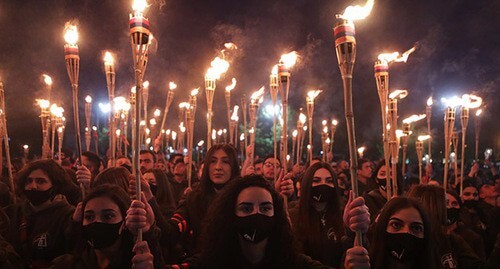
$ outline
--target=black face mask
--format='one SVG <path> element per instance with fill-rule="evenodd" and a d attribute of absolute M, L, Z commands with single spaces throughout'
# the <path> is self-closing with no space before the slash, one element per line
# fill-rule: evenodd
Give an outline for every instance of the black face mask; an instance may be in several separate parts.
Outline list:
<path fill-rule="evenodd" d="M 320 184 L 322 185 L 315 186 L 311 188 L 311 198 L 313 202 L 317 203 L 321 203 L 330 201 L 333 196 L 334 192 L 334 188 L 324 184 Z"/>
<path fill-rule="evenodd" d="M 448 225 L 454 224 L 454 223 L 458 221 L 459 217 L 460 209 L 456 208 L 447 208 L 447 219 Z"/>
<path fill-rule="evenodd" d="M 155 195 L 156 197 L 157 189 L 157 185 L 152 184 L 148 185 L 150 186 L 150 189 L 154 197 Z"/>
<path fill-rule="evenodd" d="M 476 207 L 478 201 L 474 200 L 465 200 L 463 203 L 464 207 L 466 207 L 471 208 Z"/>
<path fill-rule="evenodd" d="M 29 190 L 25 190 L 25 195 L 29 201 L 32 205 L 37 206 L 45 202 L 51 198 L 52 198 L 53 194 L 53 188 L 51 188 L 45 191 Z"/>
<path fill-rule="evenodd" d="M 420 238 L 408 233 L 392 233 L 386 232 L 386 238 L 387 242 L 386 249 L 389 252 L 390 256 L 402 262 L 410 261 L 420 257 L 424 248 L 424 239 Z"/>
<path fill-rule="evenodd" d="M 237 217 L 235 225 L 237 230 L 238 234 L 242 236 L 245 241 L 256 244 L 269 237 L 270 234 L 273 229 L 275 224 L 274 217 L 270 217 L 259 213 L 243 217 Z"/>
<path fill-rule="evenodd" d="M 376 182 L 379 187 L 380 188 L 384 191 L 386 191 L 387 185 L 386 187 L 387 183 L 387 182 L 385 178 L 378 178 L 377 176 L 376 181 Z"/>
<path fill-rule="evenodd" d="M 82 235 L 93 248 L 98 249 L 102 249 L 110 246 L 114 244 L 119 237 L 120 236 L 119 231 L 122 225 L 123 221 L 122 221 L 115 224 L 111 224 L 99 222 L 95 222 L 84 226 L 82 226 Z"/>

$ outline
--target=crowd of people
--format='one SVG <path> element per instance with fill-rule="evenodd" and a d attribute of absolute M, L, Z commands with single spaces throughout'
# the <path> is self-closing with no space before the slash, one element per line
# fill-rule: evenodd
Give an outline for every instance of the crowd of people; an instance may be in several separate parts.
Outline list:
<path fill-rule="evenodd" d="M 178 153 L 166 155 L 157 144 L 154 150 L 141 150 L 139 162 L 141 178 L 137 178 L 132 172 L 132 161 L 126 156 L 119 157 L 114 164 L 91 152 L 84 152 L 78 162 L 67 149 L 60 163 L 52 159 L 34 160 L 22 164 L 15 169 L 14 190 L 10 189 L 6 176 L 0 185 L 2 208 L 0 212 L 0 268 L 290 268 L 388 268 L 392 269 L 437 268 L 500 268 L 500 180 L 494 162 L 473 163 L 463 178 L 463 193 L 459 196 L 460 174 L 451 169 L 448 186 L 442 186 L 441 167 L 428 164 L 421 180 L 410 167 L 405 175 L 398 175 L 400 189 L 391 197 L 387 197 L 386 173 L 391 173 L 384 160 L 359 159 L 357 170 L 359 196 L 351 191 L 349 162 L 345 160 L 324 161 L 316 157 L 310 162 L 289 167 L 280 163 L 280 157 L 271 155 L 241 162 L 235 148 L 229 144 L 216 144 L 209 149 L 203 161 L 188 169 L 188 157 Z M 135 193 L 138 182 L 141 186 L 141 193 Z M 250 146 L 246 154 L 253 157 Z M 193 172 L 188 183 L 188 170 Z"/>

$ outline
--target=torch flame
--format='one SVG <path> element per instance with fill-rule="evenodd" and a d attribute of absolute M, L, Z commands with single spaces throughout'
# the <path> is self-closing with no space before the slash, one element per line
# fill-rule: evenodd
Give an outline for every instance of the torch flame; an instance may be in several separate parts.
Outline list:
<path fill-rule="evenodd" d="M 214 80 L 220 79 L 221 75 L 227 71 L 229 67 L 229 62 L 218 57 L 216 57 L 211 63 L 211 67 L 207 70 L 206 77 L 208 79 L 216 79 Z"/>
<path fill-rule="evenodd" d="M 251 102 L 253 103 L 258 102 L 259 104 L 263 102 L 263 97 L 265 89 L 263 85 L 258 91 L 254 92 L 251 96 Z"/>
<path fill-rule="evenodd" d="M 52 79 L 49 75 L 43 74 L 44 82 L 49 86 L 51 86 L 53 82 Z"/>
<path fill-rule="evenodd" d="M 143 81 L 143 87 L 144 89 L 148 89 L 150 84 L 149 81 L 145 81 L 144 83 Z"/>
<path fill-rule="evenodd" d="M 418 136 L 417 140 L 420 141 L 424 141 L 429 139 L 432 137 L 429 135 L 420 135 L 422 136 Z"/>
<path fill-rule="evenodd" d="M 478 96 L 471 94 L 465 94 L 462 96 L 463 104 L 463 105 L 469 108 L 477 108 L 481 106 L 482 102 L 482 98 Z"/>
<path fill-rule="evenodd" d="M 150 124 L 151 126 L 155 126 L 157 123 L 155 118 L 151 118 L 153 119 L 150 119 Z"/>
<path fill-rule="evenodd" d="M 233 109 L 233 111 L 232 115 L 230 119 L 233 121 L 238 121 L 239 119 L 238 114 L 239 106 L 237 105 L 235 105 Z"/>
<path fill-rule="evenodd" d="M 57 131 L 59 132 L 57 133 L 62 133 L 64 128 L 62 127 L 58 127 Z"/>
<path fill-rule="evenodd" d="M 177 136 L 177 132 L 173 131 L 171 131 L 171 136 L 173 140 L 176 140 Z"/>
<path fill-rule="evenodd" d="M 97 131 L 97 127 L 96 126 L 92 126 L 92 130 L 95 131 Z"/>
<path fill-rule="evenodd" d="M 308 96 L 309 100 L 313 102 L 318 95 L 323 91 L 320 90 L 312 90 L 307 93 L 307 98 Z"/>
<path fill-rule="evenodd" d="M 359 5 L 347 7 L 342 15 L 336 15 L 340 18 L 353 21 L 356 20 L 360 20 L 365 18 L 370 14 L 374 4 L 374 0 L 368 0 L 364 6 L 359 6 Z"/>
<path fill-rule="evenodd" d="M 197 147 L 202 147 L 204 144 L 204 140 L 200 140 L 197 145 L 199 146 Z"/>
<path fill-rule="evenodd" d="M 46 109 L 50 107 L 50 102 L 48 100 L 42 99 L 36 99 L 37 104 L 38 104 L 41 109 Z"/>
<path fill-rule="evenodd" d="M 211 136 L 212 140 L 216 140 L 217 131 L 214 129 L 212 129 L 212 133 Z"/>
<path fill-rule="evenodd" d="M 85 98 L 85 102 L 88 103 L 92 103 L 92 97 L 89 95 L 88 94 Z"/>
<path fill-rule="evenodd" d="M 427 106 L 432 106 L 433 104 L 433 100 L 431 95 L 427 100 Z"/>
<path fill-rule="evenodd" d="M 463 101 L 462 99 L 456 96 L 452 96 L 454 97 L 448 99 L 448 98 L 443 97 L 441 100 L 447 107 L 451 107 L 452 108 L 462 105 Z"/>
<path fill-rule="evenodd" d="M 237 82 L 235 78 L 232 78 L 232 84 L 227 86 L 226 89 L 225 87 L 226 92 L 230 92 L 231 91 L 235 88 L 236 84 L 236 82 Z"/>
<path fill-rule="evenodd" d="M 362 146 L 363 147 L 359 147 L 357 150 L 360 155 L 362 155 L 366 149 L 366 147 Z"/>
<path fill-rule="evenodd" d="M 306 122 L 307 118 L 305 114 L 301 113 L 300 113 L 299 117 L 299 121 L 303 124 Z"/>
<path fill-rule="evenodd" d="M 325 120 L 322 121 L 322 126 L 326 126 L 327 125 L 327 121 Z"/>
<path fill-rule="evenodd" d="M 396 129 L 396 136 L 398 139 L 404 136 L 405 135 L 403 131 L 398 129 L 397 131 Z"/>
<path fill-rule="evenodd" d="M 426 116 L 426 114 L 422 114 L 418 115 L 414 114 L 416 115 L 413 115 L 403 120 L 403 123 L 405 123 L 409 124 L 420 120 L 425 118 Z"/>
<path fill-rule="evenodd" d="M 190 106 L 190 104 L 186 102 L 182 102 L 180 103 L 179 104 L 179 108 L 181 109 L 186 108 L 187 110 Z"/>
<path fill-rule="evenodd" d="M 292 52 L 285 54 L 282 55 L 280 59 L 280 63 L 283 63 L 287 68 L 291 68 L 292 67 L 296 64 L 298 57 L 298 55 L 296 51 L 292 51 Z"/>
<path fill-rule="evenodd" d="M 482 109 L 478 109 L 476 112 L 476 116 L 480 116 L 482 114 L 483 110 Z"/>
<path fill-rule="evenodd" d="M 114 58 L 112 54 L 110 53 L 112 52 L 106 51 L 104 55 L 104 58 L 103 59 L 106 66 L 110 66 L 114 65 Z"/>
<path fill-rule="evenodd" d="M 328 133 L 328 127 L 326 126 L 324 126 L 323 131 L 323 133 L 326 133 L 324 134 Z"/>
<path fill-rule="evenodd" d="M 390 93 L 389 98 L 392 99 L 401 99 L 405 98 L 408 94 L 408 91 L 406 90 L 394 90 L 394 91 Z"/>
<path fill-rule="evenodd" d="M 125 98 L 125 97 L 120 96 L 113 98 L 115 112 L 124 111 L 128 111 L 130 108 L 130 103 L 127 102 Z"/>
<path fill-rule="evenodd" d="M 71 23 L 72 22 L 67 22 L 65 26 L 64 34 L 64 38 L 67 44 L 75 46 L 78 41 L 78 33 L 77 26 Z"/>
<path fill-rule="evenodd" d="M 296 138 L 298 134 L 298 132 L 295 128 L 295 130 L 293 130 L 292 135 L 295 139 Z"/>
<path fill-rule="evenodd" d="M 199 91 L 199 88 L 195 88 L 197 89 L 193 89 L 190 94 L 191 96 L 195 96 L 198 95 Z"/>
<path fill-rule="evenodd" d="M 177 87 L 177 85 L 173 82 L 169 82 L 169 89 L 172 90 L 176 89 Z"/>
<path fill-rule="evenodd" d="M 338 125 L 338 121 L 334 119 L 331 121 L 332 125 L 337 126 Z"/>
<path fill-rule="evenodd" d="M 278 65 L 274 65 L 271 72 L 271 75 L 277 75 L 278 73 Z"/>
<path fill-rule="evenodd" d="M 244 141 L 245 139 L 245 135 L 243 132 L 240 136 L 240 141 Z"/>
<path fill-rule="evenodd" d="M 23 147 L 25 150 L 29 149 L 29 145 L 25 145 L 27 144 L 23 145 Z"/>
<path fill-rule="evenodd" d="M 225 43 L 224 46 L 226 49 L 236 49 L 238 48 L 237 45 L 231 42 L 227 42 L 229 43 Z"/>
<path fill-rule="evenodd" d="M 171 130 L 169 129 L 167 129 L 165 133 L 166 133 L 167 137 L 168 136 L 171 134 Z"/>
<path fill-rule="evenodd" d="M 141 13 L 145 12 L 144 11 L 148 6 L 147 0 L 134 0 L 132 5 L 132 9 L 136 12 Z"/>
<path fill-rule="evenodd" d="M 156 109 L 153 114 L 155 118 L 156 117 L 159 117 L 161 113 L 161 110 L 160 109 Z"/>
<path fill-rule="evenodd" d="M 57 104 L 52 104 L 54 105 L 51 105 L 50 110 L 51 114 L 55 116 L 56 117 L 60 118 L 64 116 L 63 115 L 64 109 L 63 108 L 56 105 Z"/>
<path fill-rule="evenodd" d="M 330 138 L 328 137 L 325 141 L 325 143 L 329 145 L 331 142 Z"/>
<path fill-rule="evenodd" d="M 379 54 L 378 58 L 379 60 L 388 64 L 394 62 L 404 62 L 406 63 L 409 56 L 412 53 L 416 50 L 416 47 L 412 47 L 412 48 L 402 54 L 401 56 L 399 52 L 386 53 L 380 54 Z"/>

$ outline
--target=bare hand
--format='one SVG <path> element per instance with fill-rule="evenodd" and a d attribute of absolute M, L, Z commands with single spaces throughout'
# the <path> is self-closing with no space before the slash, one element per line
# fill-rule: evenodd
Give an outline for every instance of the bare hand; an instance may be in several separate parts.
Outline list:
<path fill-rule="evenodd" d="M 140 241 L 135 244 L 133 250 L 135 254 L 133 258 L 132 259 L 132 264 L 134 269 L 150 269 L 154 268 L 154 257 L 151 253 L 147 243 L 146 241 Z"/>
<path fill-rule="evenodd" d="M 288 173 L 285 175 L 283 175 L 285 171 L 281 171 L 279 179 L 275 182 L 275 188 L 279 193 L 288 197 L 292 196 L 294 192 L 293 182 L 292 177 L 292 173 Z"/>
<path fill-rule="evenodd" d="M 344 263 L 344 267 L 347 269 L 352 269 L 357 268 L 355 269 L 366 268 L 370 268 L 370 259 L 368 253 L 368 251 L 364 248 L 360 246 L 356 246 L 352 248 L 351 248 L 346 251 L 346 255 Z"/>
<path fill-rule="evenodd" d="M 353 200 L 353 193 L 351 190 L 349 194 L 349 199 L 344 209 L 343 220 L 345 226 L 349 227 L 350 230 L 354 232 L 358 231 L 363 233 L 367 232 L 368 228 L 370 224 L 370 214 L 368 208 L 365 204 L 364 197 L 358 197 Z"/>
<path fill-rule="evenodd" d="M 79 202 L 76 207 L 74 212 L 73 213 L 72 218 L 73 222 L 81 223 L 82 222 L 83 212 L 82 206 L 82 202 Z"/>
<path fill-rule="evenodd" d="M 90 171 L 86 166 L 82 165 L 77 165 L 77 169 L 76 174 L 77 182 L 81 185 L 87 190 L 90 189 L 90 184 L 92 176 L 92 175 Z"/>
<path fill-rule="evenodd" d="M 126 220 L 126 226 L 129 231 L 135 235 L 138 229 L 142 229 L 144 233 L 145 232 L 150 231 L 149 230 L 153 224 L 155 219 L 154 214 L 151 207 L 147 201 L 144 195 L 141 195 L 141 201 L 137 200 L 133 200 L 130 207 L 127 211 Z"/>
<path fill-rule="evenodd" d="M 154 197 L 151 191 L 150 186 L 148 181 L 141 176 L 141 192 L 143 192 L 147 200 L 148 201 L 152 199 Z M 136 197 L 136 179 L 135 175 L 131 174 L 129 177 L 129 189 L 130 193 L 133 198 Z"/>

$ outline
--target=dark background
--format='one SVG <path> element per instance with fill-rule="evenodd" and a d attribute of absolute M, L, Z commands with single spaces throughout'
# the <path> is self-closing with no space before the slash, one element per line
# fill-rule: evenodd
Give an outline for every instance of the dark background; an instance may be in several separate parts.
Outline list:
<path fill-rule="evenodd" d="M 316 148 L 320 147 L 321 120 L 336 117 L 340 123 L 336 133 L 335 152 L 342 154 L 347 153 L 346 127 L 343 117 L 343 99 L 341 81 L 334 49 L 332 28 L 335 14 L 340 13 L 350 4 L 364 4 L 364 1 L 302 0 L 155 0 L 147 12 L 157 42 L 156 51 L 151 52 L 145 79 L 151 81 L 149 108 L 163 110 L 168 82 L 175 81 L 178 85 L 167 124 L 169 128 L 177 125 L 177 103 L 187 100 L 190 89 L 203 86 L 204 73 L 225 42 L 231 41 L 238 44 L 239 50 L 228 72 L 218 83 L 214 104 L 215 113 L 214 128 L 226 128 L 224 88 L 234 76 L 239 82 L 233 93 L 233 104 L 239 104 L 243 93 L 249 95 L 263 85 L 267 88 L 270 70 L 282 54 L 296 49 L 301 56 L 300 62 L 292 71 L 292 83 L 290 93 L 290 110 L 294 110 L 289 125 L 295 126 L 298 107 L 305 107 L 305 95 L 309 89 L 316 88 L 323 90 L 317 102 L 314 116 Z M 411 94 L 400 103 L 400 118 L 417 113 L 424 113 L 426 100 L 431 94 L 436 98 L 474 92 L 484 98 L 487 108 L 483 114 L 480 153 L 487 147 L 498 148 L 500 142 L 496 116 L 500 111 L 497 91 L 500 81 L 500 39 L 498 35 L 500 0 L 447 0 L 443 1 L 377 0 L 371 14 L 367 19 L 356 23 L 358 50 L 357 61 L 354 72 L 354 104 L 358 145 L 368 146 L 367 157 L 378 158 L 381 135 L 380 107 L 373 72 L 373 64 L 379 52 L 406 51 L 418 41 L 419 48 L 405 64 L 392 64 L 390 74 L 391 88 L 407 88 Z M 41 138 L 40 112 L 34 100 L 47 97 L 41 74 L 46 73 L 53 77 L 53 101 L 63 105 L 68 123 L 65 136 L 65 146 L 74 145 L 70 85 L 65 69 L 62 32 L 66 21 L 75 19 L 79 22 L 81 67 L 80 72 L 80 118 L 84 125 L 83 99 L 88 93 L 94 97 L 94 115 L 103 127 L 107 118 L 97 107 L 98 102 L 107 102 L 107 91 L 102 60 L 103 50 L 110 50 L 118 54 L 116 96 L 127 94 L 133 84 L 133 75 L 128 27 L 128 17 L 132 1 L 102 0 L 1 0 L 0 5 L 0 78 L 4 82 L 11 149 L 14 155 L 21 155 L 23 143 L 31 145 L 31 153 L 40 154 Z M 433 108 L 432 126 L 434 138 L 433 155 L 437 155 L 442 148 L 444 107 L 439 101 Z M 195 142 L 205 138 L 206 128 L 205 123 L 206 103 L 204 93 L 198 99 Z M 473 154 L 474 118 L 472 111 L 468 132 L 469 156 Z M 415 125 L 414 133 L 419 134 L 426 132 L 425 120 Z M 410 157 L 415 159 L 413 147 L 414 136 L 410 140 Z"/>

